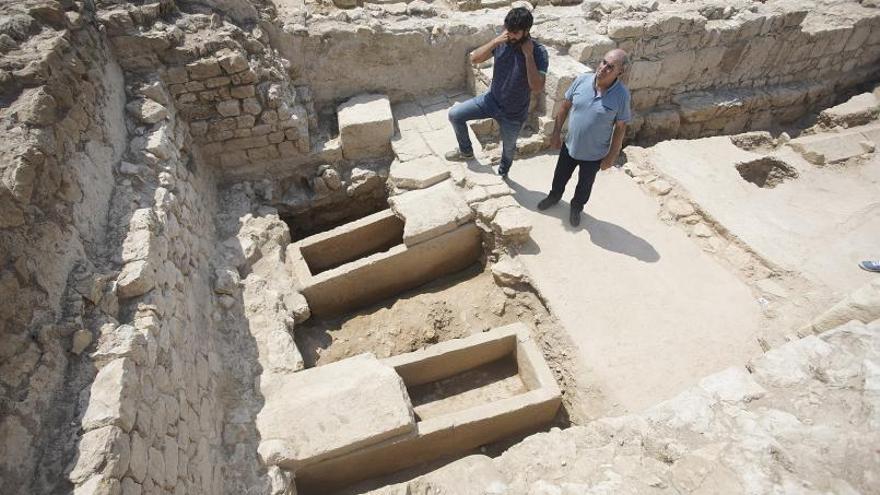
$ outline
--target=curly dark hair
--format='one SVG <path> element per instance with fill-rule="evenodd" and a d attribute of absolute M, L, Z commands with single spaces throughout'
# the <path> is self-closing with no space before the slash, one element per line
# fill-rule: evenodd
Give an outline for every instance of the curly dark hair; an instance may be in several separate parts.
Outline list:
<path fill-rule="evenodd" d="M 520 32 L 518 31 L 528 32 L 532 26 L 533 22 L 533 18 L 531 12 L 527 9 L 523 7 L 518 7 L 510 10 L 506 16 L 504 22 L 504 26 L 508 32 Z"/>

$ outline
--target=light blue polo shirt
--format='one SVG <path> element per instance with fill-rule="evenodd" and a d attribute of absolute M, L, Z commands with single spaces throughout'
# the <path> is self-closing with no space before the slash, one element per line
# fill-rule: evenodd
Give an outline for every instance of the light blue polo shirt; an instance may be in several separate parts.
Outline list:
<path fill-rule="evenodd" d="M 600 96 L 594 86 L 594 73 L 586 73 L 577 77 L 564 95 L 572 104 L 568 119 L 568 131 L 565 142 L 570 155 L 577 160 L 586 161 L 597 161 L 605 157 L 610 149 L 614 124 L 619 121 L 627 123 L 631 122 L 630 94 L 627 88 L 618 80 Z"/>

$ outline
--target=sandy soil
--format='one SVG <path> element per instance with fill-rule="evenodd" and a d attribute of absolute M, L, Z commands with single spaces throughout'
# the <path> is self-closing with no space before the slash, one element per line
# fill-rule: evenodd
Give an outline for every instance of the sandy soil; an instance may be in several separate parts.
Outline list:
<path fill-rule="evenodd" d="M 329 319 L 312 319 L 297 327 L 294 337 L 308 367 L 322 365 L 364 352 L 371 352 L 380 358 L 420 349 L 438 342 L 469 335 L 519 321 L 525 323 L 531 330 L 563 392 L 564 409 L 557 421 L 558 425 L 579 424 L 607 413 L 606 404 L 587 369 L 574 359 L 576 355 L 571 341 L 537 296 L 528 290 L 515 290 L 497 286 L 490 272 L 477 265 L 461 273 L 445 278 L 403 294 L 398 298 L 341 318 Z"/>

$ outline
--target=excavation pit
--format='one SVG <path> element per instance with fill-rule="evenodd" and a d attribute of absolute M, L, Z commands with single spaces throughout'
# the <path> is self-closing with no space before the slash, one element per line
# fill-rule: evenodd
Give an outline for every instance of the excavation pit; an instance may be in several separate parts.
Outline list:
<path fill-rule="evenodd" d="M 350 262 L 378 253 L 385 252 L 397 245 L 403 243 L 404 222 L 387 209 L 357 221 L 348 223 L 346 228 L 334 230 L 332 234 L 309 237 L 300 244 L 300 252 L 311 273 L 316 275 Z"/>
<path fill-rule="evenodd" d="M 797 178 L 798 174 L 796 170 L 783 161 L 773 157 L 763 157 L 758 159 L 744 162 L 736 164 L 736 168 L 740 175 L 743 179 L 756 185 L 761 188 L 774 188 L 786 180 Z"/>
<path fill-rule="evenodd" d="M 263 454 L 276 460 L 280 466 L 294 470 L 298 492 L 305 495 L 330 493 L 358 482 L 389 474 L 443 457 L 462 453 L 476 447 L 540 428 L 553 420 L 561 404 L 561 393 L 551 372 L 524 325 L 516 323 L 464 338 L 447 341 L 422 350 L 382 360 L 380 364 L 392 368 L 401 381 L 387 380 L 386 391 L 376 390 L 361 398 L 386 413 L 380 418 L 365 422 L 362 418 L 363 410 L 349 409 L 350 418 L 329 400 L 325 403 L 313 393 L 307 407 L 313 412 L 300 423 L 319 422 L 308 433 L 311 445 L 331 446 L 334 451 L 322 450 L 310 454 L 312 458 L 286 458 L 285 439 L 275 437 L 276 433 L 298 441 L 296 426 L 288 424 L 277 432 L 268 427 L 261 431 L 267 450 Z M 291 380 L 297 383 L 291 394 L 314 389 L 302 383 L 311 373 L 334 376 L 333 368 L 351 367 L 354 360 L 371 361 L 362 355 L 301 373 Z M 339 445 L 340 430 L 358 443 L 353 446 Z M 404 402 L 411 412 L 409 425 L 405 425 L 400 410 Z M 357 428 L 376 427 L 376 431 L 352 432 L 351 424 L 357 424 Z M 322 414 L 321 407 L 334 408 L 335 414 Z M 393 403 L 379 407 L 372 401 L 387 400 Z"/>
<path fill-rule="evenodd" d="M 482 239 L 480 231 L 472 221 L 472 211 L 449 180 L 430 187 L 394 196 L 390 201 L 392 208 L 293 243 L 287 249 L 288 257 L 313 315 L 324 316 L 346 313 L 393 296 L 443 276 L 462 270 L 475 262 L 481 254 Z"/>

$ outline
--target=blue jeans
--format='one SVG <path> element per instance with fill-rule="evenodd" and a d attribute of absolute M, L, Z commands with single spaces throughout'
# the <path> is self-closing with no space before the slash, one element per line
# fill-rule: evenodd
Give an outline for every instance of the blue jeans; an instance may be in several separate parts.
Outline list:
<path fill-rule="evenodd" d="M 505 173 L 510 169 L 516 149 L 516 140 L 525 121 L 511 119 L 505 116 L 495 100 L 487 92 L 452 107 L 449 111 L 448 116 L 456 135 L 461 153 L 471 154 L 473 150 L 466 123 L 466 121 L 489 118 L 493 118 L 499 123 L 502 141 L 502 155 L 499 171 Z"/>

